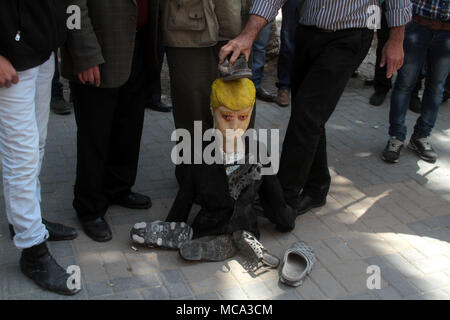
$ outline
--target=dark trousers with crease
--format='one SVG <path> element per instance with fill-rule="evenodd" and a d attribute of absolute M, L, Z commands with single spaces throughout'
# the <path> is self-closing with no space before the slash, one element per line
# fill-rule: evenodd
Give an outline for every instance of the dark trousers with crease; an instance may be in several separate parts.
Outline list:
<path fill-rule="evenodd" d="M 72 82 L 70 85 L 73 97 L 75 116 L 78 129 L 77 134 L 77 166 L 73 205 L 80 219 L 89 220 L 104 216 L 113 198 L 128 194 L 135 182 L 137 171 L 140 146 L 144 118 L 146 91 L 148 80 L 144 38 L 137 34 L 131 73 L 127 82 L 119 88 L 99 88 Z"/>
<path fill-rule="evenodd" d="M 352 73 L 361 63 L 369 50 L 373 36 L 373 31 L 366 29 L 350 29 L 333 32 L 328 32 L 312 27 L 299 25 L 296 35 L 296 45 L 292 79 L 292 109 L 281 156 L 280 169 L 278 175 L 285 193 L 286 200 L 291 204 L 301 191 L 321 199 L 327 196 L 331 180 L 328 167 L 327 158 L 325 125 L 332 114 L 341 96 Z"/>

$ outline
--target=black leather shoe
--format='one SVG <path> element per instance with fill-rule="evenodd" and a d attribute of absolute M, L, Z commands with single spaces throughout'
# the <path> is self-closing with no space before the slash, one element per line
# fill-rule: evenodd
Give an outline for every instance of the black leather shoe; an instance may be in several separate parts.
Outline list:
<path fill-rule="evenodd" d="M 268 102 L 275 102 L 277 97 L 276 95 L 272 94 L 265 89 L 261 87 L 256 89 L 256 97 L 260 100 Z"/>
<path fill-rule="evenodd" d="M 100 242 L 106 242 L 112 240 L 112 233 L 109 226 L 103 217 L 99 217 L 94 220 L 84 220 L 80 219 L 81 224 L 85 232 L 89 237 L 95 241 Z"/>
<path fill-rule="evenodd" d="M 317 198 L 317 199 L 307 194 L 302 193 L 299 197 L 297 203 L 295 204 L 295 208 L 297 212 L 297 216 L 302 215 L 306 213 L 312 209 L 324 206 L 326 203 L 326 197 L 325 199 Z"/>
<path fill-rule="evenodd" d="M 66 226 L 62 224 L 56 223 L 51 222 L 44 219 L 42 219 L 43 224 L 45 225 L 49 233 L 49 237 L 48 241 L 58 241 L 71 240 L 76 239 L 78 235 L 76 229 L 71 227 Z M 12 240 L 15 236 L 15 232 L 13 227 L 10 223 L 9 227 L 10 235 Z"/>
<path fill-rule="evenodd" d="M 358 78 L 359 74 L 360 76 L 360 71 L 359 70 L 355 70 L 352 74 L 351 77 L 354 78 Z"/>
<path fill-rule="evenodd" d="M 43 289 L 64 295 L 73 295 L 79 292 L 81 289 L 73 288 L 69 288 L 68 281 L 70 276 L 55 260 L 49 252 L 45 242 L 43 243 L 24 250 L 23 249 L 20 261 L 20 265 L 21 271 Z"/>
<path fill-rule="evenodd" d="M 159 112 L 167 113 L 172 111 L 172 106 L 166 104 L 161 101 L 157 103 L 156 104 L 151 102 L 149 102 L 146 106 L 146 108 Z"/>
<path fill-rule="evenodd" d="M 126 196 L 118 198 L 113 198 L 111 202 L 114 204 L 122 206 L 127 208 L 134 209 L 147 209 L 151 208 L 152 204 L 150 197 L 137 193 L 131 192 Z"/>
<path fill-rule="evenodd" d="M 387 90 L 381 89 L 376 89 L 372 96 L 371 97 L 369 103 L 374 106 L 378 106 L 382 105 L 385 99 L 387 94 Z"/>

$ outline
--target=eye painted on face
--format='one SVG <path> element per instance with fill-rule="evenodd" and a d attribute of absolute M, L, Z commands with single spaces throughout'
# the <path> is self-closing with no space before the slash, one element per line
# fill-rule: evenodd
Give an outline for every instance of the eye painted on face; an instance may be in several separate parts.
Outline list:
<path fill-rule="evenodd" d="M 246 121 L 248 119 L 249 115 L 247 114 L 242 114 L 238 116 L 238 119 L 241 121 Z"/>
<path fill-rule="evenodd" d="M 225 113 L 221 113 L 222 118 L 226 121 L 231 121 L 233 118 L 234 117 L 230 114 Z"/>

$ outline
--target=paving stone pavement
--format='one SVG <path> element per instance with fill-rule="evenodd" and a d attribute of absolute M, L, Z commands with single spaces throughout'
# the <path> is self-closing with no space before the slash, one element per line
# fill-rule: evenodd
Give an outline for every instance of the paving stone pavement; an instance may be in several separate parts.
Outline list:
<path fill-rule="evenodd" d="M 79 230 L 79 237 L 72 242 L 50 243 L 50 249 L 63 266 L 80 265 L 82 272 L 83 292 L 73 297 L 63 297 L 40 290 L 20 273 L 18 266 L 19 253 L 13 246 L 9 238 L 2 193 L 0 211 L 0 299 L 450 299 L 450 103 L 442 106 L 431 141 L 441 157 L 434 165 L 420 160 L 410 151 L 404 150 L 399 165 L 389 165 L 381 161 L 379 156 L 387 141 L 388 99 L 381 107 L 371 107 L 367 102 L 373 90 L 363 86 L 362 79 L 352 79 L 327 127 L 329 162 L 332 174 L 332 185 L 326 206 L 297 218 L 295 231 L 286 234 L 278 233 L 268 222 L 261 220 L 261 242 L 272 252 L 280 256 L 295 240 L 307 241 L 315 248 L 318 260 L 311 274 L 300 287 L 293 288 L 280 284 L 277 270 L 264 270 L 255 275 L 244 271 L 237 258 L 221 263 L 191 263 L 183 261 L 175 251 L 140 248 L 135 252 L 129 239 L 129 230 L 135 222 L 163 219 L 168 212 L 177 189 L 170 153 L 173 145 L 169 140 L 173 125 L 172 115 L 146 111 L 139 170 L 135 190 L 151 196 L 155 205 L 149 210 L 129 210 L 114 206 L 109 209 L 107 218 L 113 229 L 113 241 L 106 243 L 94 243 Z M 47 148 L 41 176 L 43 195 L 42 210 L 46 218 L 80 228 L 71 205 L 76 161 L 76 128 L 73 116 L 59 116 L 51 114 Z M 279 128 L 283 137 L 290 110 L 258 101 L 257 108 L 257 126 L 261 128 Z M 381 274 L 379 289 L 370 290 L 367 286 L 369 266 L 378 266 Z M 371 75 L 374 63 L 368 60 L 361 68 L 363 74 Z M 408 129 L 412 129 L 416 114 L 409 113 L 407 117 Z M 266 71 L 273 76 L 275 68 L 270 64 Z"/>

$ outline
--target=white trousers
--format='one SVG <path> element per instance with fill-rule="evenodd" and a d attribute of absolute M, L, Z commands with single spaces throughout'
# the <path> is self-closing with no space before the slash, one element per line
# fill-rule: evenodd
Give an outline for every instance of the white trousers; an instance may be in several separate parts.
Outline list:
<path fill-rule="evenodd" d="M 19 249 L 24 249 L 40 244 L 48 238 L 48 232 L 42 222 L 40 205 L 41 195 L 40 184 L 38 179 L 42 162 L 44 155 L 51 96 L 51 86 L 55 65 L 53 53 L 50 58 L 40 66 L 19 73 L 19 83 L 8 88 L 0 88 L 0 151 L 2 155 L 4 195 L 8 222 L 13 225 L 15 231 L 14 244 Z"/>

